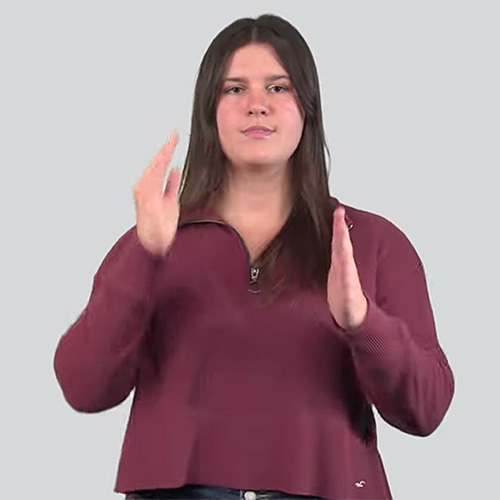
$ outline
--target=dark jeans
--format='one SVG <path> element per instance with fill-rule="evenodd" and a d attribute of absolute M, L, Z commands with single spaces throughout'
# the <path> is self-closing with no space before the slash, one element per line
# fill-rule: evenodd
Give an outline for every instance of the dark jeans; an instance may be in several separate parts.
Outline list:
<path fill-rule="evenodd" d="M 187 485 L 179 488 L 147 490 L 140 490 L 128 493 L 124 499 L 134 499 L 141 500 L 145 499 L 154 500 L 161 499 L 184 500 L 268 500 L 324 500 L 319 497 L 289 494 L 284 492 L 272 490 L 257 490 L 235 489 L 220 487 L 201 485 Z"/>

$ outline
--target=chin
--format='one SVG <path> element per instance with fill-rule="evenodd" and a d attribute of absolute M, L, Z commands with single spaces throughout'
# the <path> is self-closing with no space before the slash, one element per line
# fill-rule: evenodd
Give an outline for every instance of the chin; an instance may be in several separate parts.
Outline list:
<path fill-rule="evenodd" d="M 252 167 L 261 168 L 269 167 L 278 164 L 285 163 L 282 159 L 266 158 L 246 158 L 240 160 L 239 164 L 240 164 Z"/>

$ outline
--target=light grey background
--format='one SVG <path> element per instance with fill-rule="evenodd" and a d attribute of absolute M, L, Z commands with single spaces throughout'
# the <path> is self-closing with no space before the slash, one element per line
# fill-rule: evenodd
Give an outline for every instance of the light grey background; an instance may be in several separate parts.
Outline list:
<path fill-rule="evenodd" d="M 378 419 L 380 449 L 395 499 L 500 499 L 496 480 L 498 468 L 498 302 L 499 296 L 498 185 L 500 122 L 500 4 L 495 2 L 233 2 L 93 2 L 0 2 L 0 166 L 2 175 L 0 376 L 2 382 L 0 440 L 0 499 L 121 499 L 113 490 L 121 445 L 132 397 L 111 411 L 93 415 L 75 413 L 64 401 L 53 371 L 53 357 L 58 340 L 88 302 L 94 273 L 117 238 L 135 223 L 132 187 L 174 127 L 181 136 L 174 165 L 182 165 L 186 150 L 195 77 L 203 53 L 217 33 L 235 19 L 270 12 L 286 17 L 301 31 L 314 53 L 320 76 L 326 131 L 332 154 L 331 192 L 344 203 L 385 216 L 405 232 L 424 261 L 440 341 L 456 375 L 456 393 L 450 410 L 440 428 L 426 439 L 406 435 Z"/>

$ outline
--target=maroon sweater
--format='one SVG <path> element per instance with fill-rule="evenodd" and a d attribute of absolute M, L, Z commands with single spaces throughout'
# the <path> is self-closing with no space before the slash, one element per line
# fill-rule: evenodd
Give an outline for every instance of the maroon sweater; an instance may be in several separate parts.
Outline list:
<path fill-rule="evenodd" d="M 274 305 L 262 307 L 259 294 L 255 292 L 255 272 L 250 266 L 248 252 L 239 234 L 211 210 L 198 211 L 182 219 L 172 248 L 164 259 L 154 257 L 141 246 L 134 226 L 124 233 L 110 250 L 95 275 L 90 299 L 85 309 L 60 340 L 54 358 L 55 373 L 68 403 L 79 412 L 101 412 L 122 403 L 135 387 L 133 403 L 121 452 L 115 491 L 123 493 L 137 489 L 174 488 L 190 483 L 256 490 L 267 489 L 334 499 L 391 499 L 391 494 L 378 450 L 373 406 L 390 425 L 412 435 L 427 436 L 437 428 L 449 407 L 454 391 L 454 378 L 446 358 L 439 345 L 422 262 L 408 238 L 393 223 L 379 215 L 344 205 L 356 262 L 369 308 L 364 322 L 356 331 L 346 332 L 334 321 L 325 298 L 309 289 L 292 289 Z"/>

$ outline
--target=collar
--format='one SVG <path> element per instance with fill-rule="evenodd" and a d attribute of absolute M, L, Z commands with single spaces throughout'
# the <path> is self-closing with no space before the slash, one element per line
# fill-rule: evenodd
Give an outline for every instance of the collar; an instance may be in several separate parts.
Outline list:
<path fill-rule="evenodd" d="M 179 226 L 190 222 L 199 221 L 215 221 L 223 223 L 227 223 L 220 215 L 217 211 L 210 207 L 204 207 L 193 210 L 188 213 L 181 214 L 179 221 Z M 350 216 L 350 208 L 340 203 L 340 202 L 337 198 L 330 196 L 333 210 L 339 205 L 345 206 L 345 220 L 349 231 L 354 225 L 354 224 Z"/>

